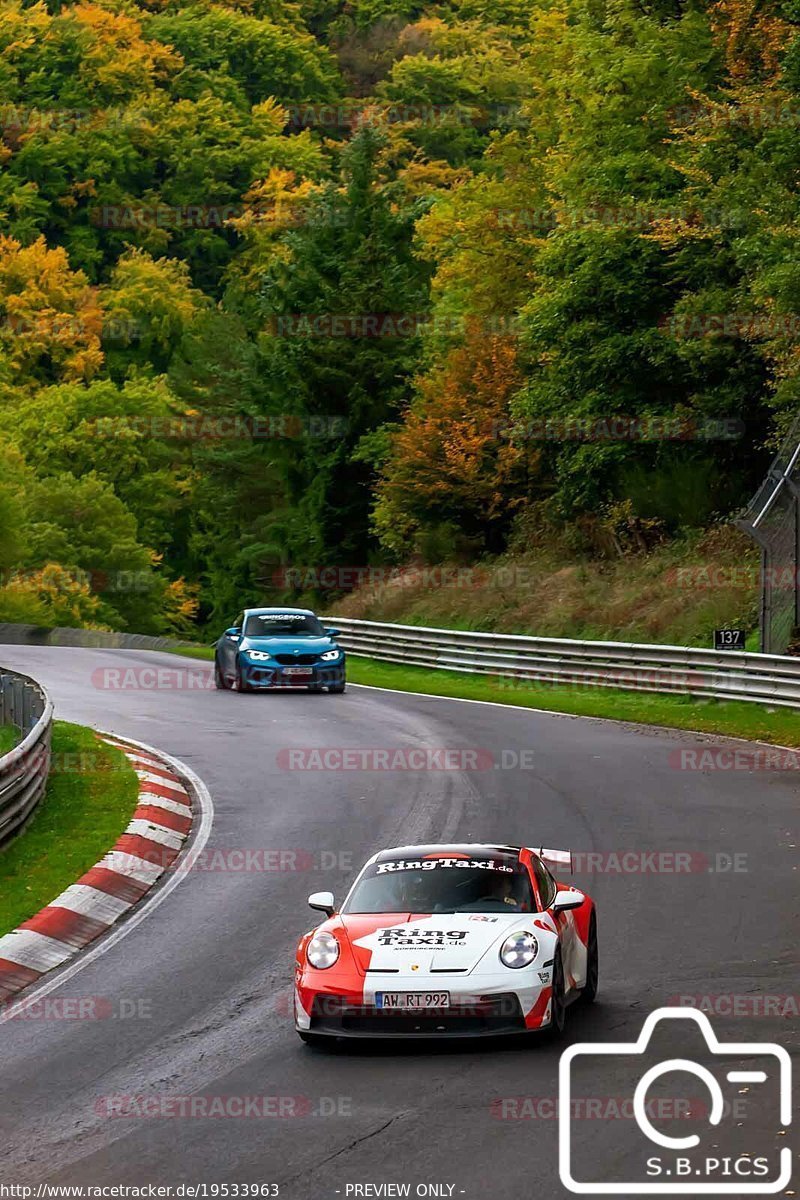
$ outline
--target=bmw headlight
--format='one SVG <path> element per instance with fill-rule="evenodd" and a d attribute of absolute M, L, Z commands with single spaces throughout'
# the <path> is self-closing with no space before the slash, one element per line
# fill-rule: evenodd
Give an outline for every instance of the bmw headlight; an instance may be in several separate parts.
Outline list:
<path fill-rule="evenodd" d="M 325 652 L 321 655 L 321 661 L 334 661 L 340 656 L 341 652 L 338 648 L 336 648 L 329 651 Z"/>
<path fill-rule="evenodd" d="M 246 653 L 249 658 L 255 661 L 266 661 L 271 658 L 270 654 L 266 652 L 255 650 L 247 650 Z"/>
<path fill-rule="evenodd" d="M 308 944 L 306 952 L 309 963 L 317 969 L 326 969 L 334 965 L 338 959 L 340 950 L 339 944 L 336 938 L 328 932 L 324 931 L 315 935 Z"/>
<path fill-rule="evenodd" d="M 536 938 L 528 932 L 517 932 L 507 937 L 500 950 L 500 958 L 504 965 L 513 969 L 527 967 L 534 961 L 538 952 L 538 944 Z"/>

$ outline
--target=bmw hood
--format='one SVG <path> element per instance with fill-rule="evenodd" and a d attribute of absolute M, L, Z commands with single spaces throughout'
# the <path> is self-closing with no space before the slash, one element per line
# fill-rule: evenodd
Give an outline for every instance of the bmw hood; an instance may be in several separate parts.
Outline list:
<path fill-rule="evenodd" d="M 533 933 L 541 943 L 549 931 L 542 926 L 536 927 L 537 914 L 513 913 L 460 913 L 415 917 L 403 920 L 392 914 L 381 916 L 344 915 L 343 921 L 359 967 L 369 973 L 401 974 L 450 972 L 469 973 L 496 944 L 498 948 L 510 933 L 523 930 Z M 492 960 L 492 970 L 498 965 Z"/>
<path fill-rule="evenodd" d="M 335 640 L 327 636 L 318 637 L 262 636 L 244 636 L 240 643 L 240 650 L 257 650 L 272 654 L 320 654 L 337 647 Z"/>

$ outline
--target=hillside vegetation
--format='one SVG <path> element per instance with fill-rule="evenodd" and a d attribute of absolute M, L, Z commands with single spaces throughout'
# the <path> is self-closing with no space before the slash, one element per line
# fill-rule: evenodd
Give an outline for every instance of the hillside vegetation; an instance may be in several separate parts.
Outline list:
<path fill-rule="evenodd" d="M 761 479 L 775 439 L 799 409 L 800 253 L 797 182 L 800 159 L 800 9 L 796 0 L 295 0 L 85 0 L 50 4 L 0 0 L 0 619 L 182 633 L 226 622 L 243 603 L 301 599 L 338 608 L 350 573 L 370 564 L 531 564 L 535 578 L 486 601 L 432 586 L 419 596 L 350 597 L 354 611 L 554 632 L 702 640 L 719 620 L 753 619 L 753 589 L 717 587 L 689 598 L 662 578 L 676 564 L 750 563 L 749 552 L 716 532 Z"/>
<path fill-rule="evenodd" d="M 758 553 L 744 543 L 744 536 L 715 530 L 704 535 L 679 539 L 649 553 L 610 560 L 587 558 L 572 561 L 552 550 L 533 551 L 524 556 L 509 556 L 465 567 L 456 563 L 433 568 L 421 563 L 385 573 L 334 604 L 336 615 L 370 620 L 542 636 L 711 646 L 715 628 L 735 627 L 748 631 L 747 649 L 758 650 Z"/>

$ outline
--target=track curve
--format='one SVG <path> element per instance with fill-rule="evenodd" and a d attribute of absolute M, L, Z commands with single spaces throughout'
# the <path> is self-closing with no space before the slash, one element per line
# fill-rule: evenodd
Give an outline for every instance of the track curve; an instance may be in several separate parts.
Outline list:
<path fill-rule="evenodd" d="M 680 993 L 791 994 L 796 987 L 796 784 L 788 774 L 676 770 L 669 754 L 709 742 L 696 735 L 352 687 L 345 696 L 240 695 L 199 688 L 110 690 L 98 685 L 104 668 L 158 666 L 210 678 L 210 665 L 161 654 L 45 647 L 0 647 L 2 664 L 31 673 L 50 690 L 58 716 L 150 743 L 189 764 L 210 788 L 217 811 L 205 869 L 194 871 L 155 913 L 52 994 L 108 997 L 136 1016 L 82 1021 L 19 1019 L 0 1025 L 0 1181 L 18 1183 L 279 1182 L 281 1196 L 333 1200 L 348 1184 L 393 1181 L 454 1184 L 453 1197 L 567 1196 L 557 1170 L 557 1123 L 500 1120 L 492 1101 L 511 1096 L 556 1097 L 559 1048 L 552 1045 L 369 1049 L 331 1055 L 311 1053 L 293 1036 L 288 1015 L 293 944 L 313 920 L 304 903 L 308 892 L 325 887 L 340 896 L 354 869 L 379 846 L 418 841 L 515 841 L 592 851 L 638 850 L 746 857 L 744 871 L 578 875 L 575 880 L 597 899 L 601 922 L 601 996 L 594 1011 L 573 1015 L 570 1040 L 634 1040 L 645 1014 Z M 463 771 L 289 771 L 278 767 L 277 754 L 288 747 L 419 747 L 491 750 L 496 762 L 527 751 L 530 766 Z M 108 1096 L 301 1096 L 289 1116 L 273 1119 L 109 1117 Z M 740 1020 L 715 1021 L 719 1036 L 796 1043 L 797 1024 L 771 1016 L 746 1033 Z M 218 870 L 227 851 L 251 851 L 290 851 L 282 870 Z M 601 1121 L 586 1138 L 604 1137 Z"/>

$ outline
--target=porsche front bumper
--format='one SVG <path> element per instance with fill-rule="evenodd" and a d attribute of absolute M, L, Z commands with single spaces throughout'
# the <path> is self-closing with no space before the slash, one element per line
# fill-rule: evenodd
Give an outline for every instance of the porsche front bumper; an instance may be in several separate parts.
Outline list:
<path fill-rule="evenodd" d="M 391 990 L 448 990 L 449 1004 L 443 1008 L 386 1009 L 377 1005 L 375 987 L 337 988 L 334 980 L 325 980 L 325 990 L 308 986 L 308 976 L 295 991 L 295 1022 L 297 1031 L 332 1037 L 393 1039 L 447 1038 L 513 1035 L 548 1028 L 550 1021 L 551 985 L 541 982 L 537 971 L 535 980 L 528 976 L 513 988 L 509 987 L 508 973 L 501 979 L 496 974 L 482 979 L 470 976 L 468 991 L 465 980 L 447 980 L 445 976 L 391 980 Z"/>

